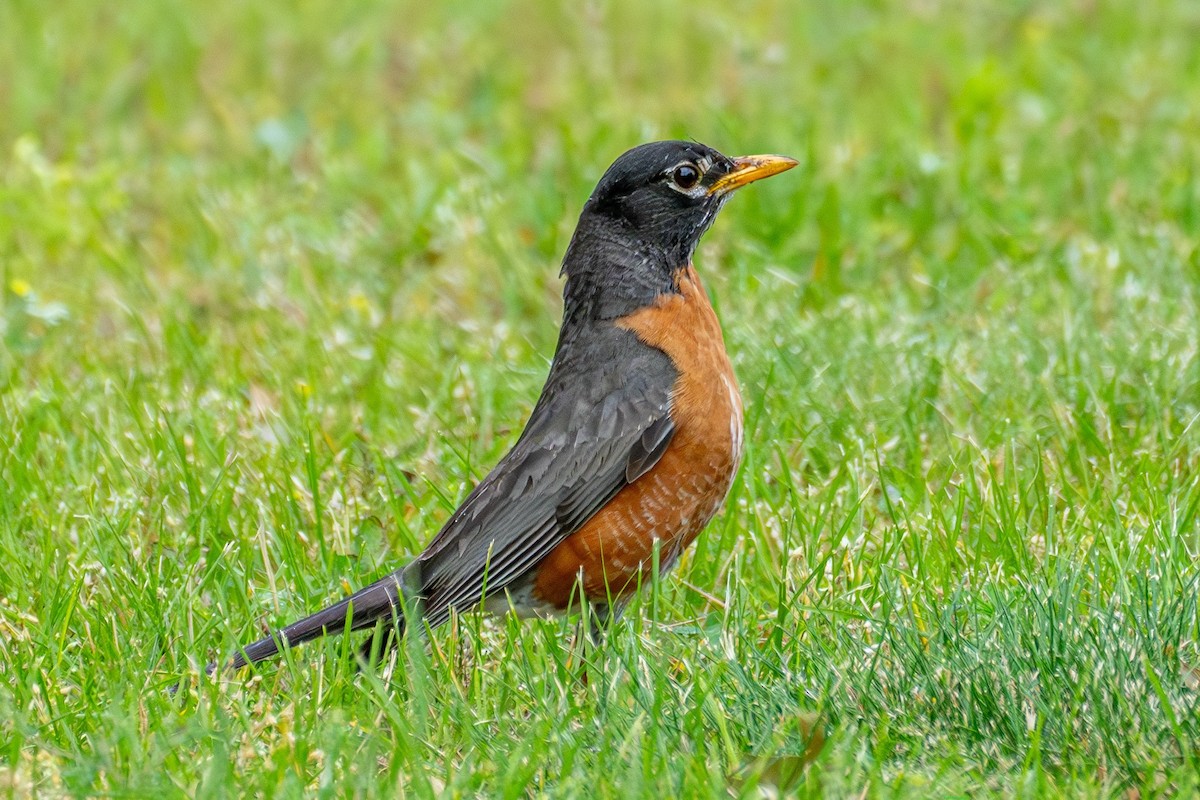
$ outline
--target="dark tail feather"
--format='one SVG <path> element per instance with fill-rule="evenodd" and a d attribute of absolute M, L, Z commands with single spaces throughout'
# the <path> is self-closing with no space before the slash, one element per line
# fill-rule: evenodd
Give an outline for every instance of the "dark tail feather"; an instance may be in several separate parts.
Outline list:
<path fill-rule="evenodd" d="M 231 658 L 230 667 L 235 669 L 270 658 L 279 653 L 282 645 L 295 646 L 327 634 L 338 634 L 372 627 L 381 619 L 393 619 L 394 623 L 388 629 L 398 628 L 404 624 L 400 595 L 405 570 L 399 570 L 362 589 L 334 605 L 289 625 L 269 636 L 244 647 Z M 212 674 L 220 665 L 214 662 L 208 665 L 206 672 Z"/>

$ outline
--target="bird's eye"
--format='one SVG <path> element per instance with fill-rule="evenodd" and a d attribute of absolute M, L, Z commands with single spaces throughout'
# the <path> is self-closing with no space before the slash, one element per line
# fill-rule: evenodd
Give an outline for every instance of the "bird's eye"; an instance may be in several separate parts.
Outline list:
<path fill-rule="evenodd" d="M 699 168 L 694 164 L 690 162 L 685 162 L 674 167 L 671 173 L 671 179 L 674 184 L 681 189 L 688 190 L 694 188 L 699 181 L 701 176 Z"/>

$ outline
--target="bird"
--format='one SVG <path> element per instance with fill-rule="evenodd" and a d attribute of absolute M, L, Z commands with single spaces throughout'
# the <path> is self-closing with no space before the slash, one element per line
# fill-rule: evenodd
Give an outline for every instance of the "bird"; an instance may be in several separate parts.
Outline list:
<path fill-rule="evenodd" d="M 537 617 L 577 612 L 585 602 L 601 628 L 619 617 L 627 601 L 655 567 L 666 573 L 723 505 L 739 466 L 743 445 L 743 405 L 720 325 L 692 259 L 698 243 L 735 190 L 795 167 L 798 161 L 777 154 L 730 157 L 696 141 L 657 141 L 636 146 L 620 155 L 605 172 L 584 205 L 562 261 L 563 313 L 557 344 L 542 391 L 516 444 L 471 492 L 419 555 L 402 567 L 332 605 L 239 649 L 224 663 L 233 671 L 320 636 L 373 629 L 359 652 L 369 662 L 392 648 L 415 618 L 432 628 L 446 622 L 452 613 L 472 611 Z"/>

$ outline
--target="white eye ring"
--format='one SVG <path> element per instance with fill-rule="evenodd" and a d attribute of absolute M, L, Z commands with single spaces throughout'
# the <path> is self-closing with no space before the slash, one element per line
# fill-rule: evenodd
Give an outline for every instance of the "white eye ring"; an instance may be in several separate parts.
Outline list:
<path fill-rule="evenodd" d="M 689 161 L 675 165 L 671 170 L 671 182 L 681 192 L 688 194 L 699 184 L 702 177 L 700 166 Z"/>

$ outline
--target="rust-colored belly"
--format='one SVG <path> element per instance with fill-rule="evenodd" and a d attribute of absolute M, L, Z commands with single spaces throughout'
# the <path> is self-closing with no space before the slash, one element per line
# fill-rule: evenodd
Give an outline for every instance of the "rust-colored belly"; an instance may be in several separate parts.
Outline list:
<path fill-rule="evenodd" d="M 735 475 L 742 449 L 742 405 L 717 318 L 691 265 L 676 275 L 679 294 L 662 296 L 657 303 L 619 320 L 618 324 L 636 333 L 641 341 L 668 354 L 680 373 L 672 395 L 672 417 L 677 429 L 668 449 L 652 469 L 619 492 L 605 507 L 550 553 L 537 570 L 533 588 L 536 600 L 563 609 L 570 603 L 579 579 L 589 600 L 603 602 L 631 593 L 652 568 L 655 544 L 660 543 L 660 567 L 667 570 L 721 507 Z"/>

